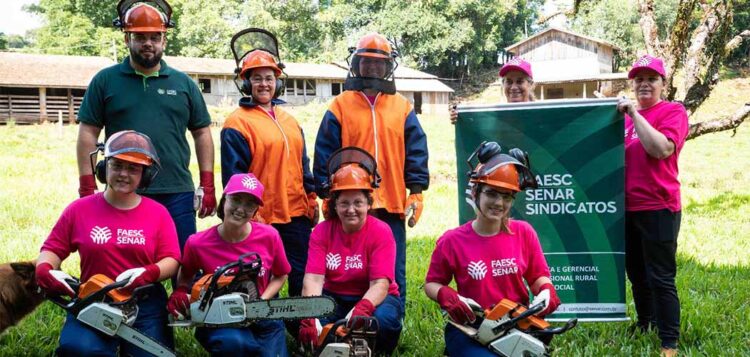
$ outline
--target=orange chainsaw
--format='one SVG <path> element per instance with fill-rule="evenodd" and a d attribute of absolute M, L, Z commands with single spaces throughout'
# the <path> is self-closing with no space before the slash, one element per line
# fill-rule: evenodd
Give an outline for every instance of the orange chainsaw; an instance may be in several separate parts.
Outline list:
<path fill-rule="evenodd" d="M 219 268 L 212 274 L 207 274 L 198 279 L 194 284 L 191 290 L 191 299 L 189 319 L 173 321 L 170 325 L 183 327 L 194 326 L 217 327 L 245 327 L 259 320 L 296 320 L 310 318 L 318 318 L 328 316 L 335 311 L 335 301 L 327 296 L 275 298 L 261 301 L 257 286 L 257 279 L 262 267 L 262 262 L 258 253 L 248 253 L 239 257 L 237 261 L 229 263 Z"/>
<path fill-rule="evenodd" d="M 145 285 L 134 289 L 131 294 L 118 290 L 127 284 L 128 279 L 116 282 L 101 273 L 93 276 L 87 281 L 83 283 L 76 279 L 66 279 L 67 284 L 76 292 L 75 298 L 69 299 L 59 296 L 46 296 L 49 300 L 75 316 L 77 320 L 88 326 L 109 336 L 116 336 L 156 356 L 176 356 L 173 351 L 132 327 L 138 313 L 137 301 L 146 294 L 146 289 L 151 288 L 153 284 Z"/>
<path fill-rule="evenodd" d="M 465 334 L 488 348 L 493 352 L 501 356 L 514 357 L 548 356 L 548 344 L 553 335 L 564 333 L 577 325 L 577 319 L 572 319 L 566 322 L 564 326 L 554 328 L 543 319 L 534 315 L 544 309 L 544 304 L 538 304 L 527 308 L 523 305 L 504 298 L 496 305 L 489 309 L 484 310 L 473 302 L 469 303 L 476 316 L 483 319 L 479 327 L 475 328 L 471 326 L 457 324 L 449 319 L 448 322 Z"/>

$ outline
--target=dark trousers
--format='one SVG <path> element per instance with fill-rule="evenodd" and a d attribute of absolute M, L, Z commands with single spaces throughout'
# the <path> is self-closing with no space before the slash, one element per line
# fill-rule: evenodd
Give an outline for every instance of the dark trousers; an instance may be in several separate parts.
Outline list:
<path fill-rule="evenodd" d="M 121 356 L 151 356 L 153 355 L 117 337 L 108 336 L 77 320 L 72 314 L 68 314 L 60 336 L 59 345 L 56 351 L 56 355 L 77 357 L 88 356 L 117 356 L 118 348 Z M 167 326 L 167 312 L 165 308 L 167 301 L 166 291 L 161 284 L 157 284 L 148 291 L 148 297 L 138 302 L 138 314 L 132 327 L 169 348 L 174 349 L 173 329 Z"/>
<path fill-rule="evenodd" d="M 445 345 L 445 353 L 451 357 L 470 356 L 483 357 L 481 356 L 492 357 L 498 357 L 495 353 L 490 351 L 488 347 L 482 345 L 478 342 L 465 334 L 452 325 L 447 323 L 444 331 Z M 473 327 L 477 328 L 480 324 L 474 324 Z"/>
<path fill-rule="evenodd" d="M 179 242 L 180 250 L 182 251 L 186 241 L 190 235 L 194 234 L 197 230 L 196 225 L 195 211 L 193 208 L 193 202 L 194 192 L 183 192 L 181 193 L 157 194 L 151 194 L 143 195 L 160 203 L 167 209 L 175 224 Z"/>
<path fill-rule="evenodd" d="M 278 320 L 270 320 L 266 321 L 259 321 L 246 328 L 197 328 L 195 334 L 196 338 L 204 348 L 212 356 L 251 356 L 274 357 L 285 357 L 289 355 L 286 343 L 286 337 L 283 323 Z"/>
<path fill-rule="evenodd" d="M 406 307 L 406 297 L 407 293 L 406 282 L 406 239 L 405 220 L 401 218 L 400 214 L 389 213 L 384 209 L 376 209 L 371 212 L 372 215 L 388 224 L 392 231 L 396 244 L 395 278 L 399 289 L 400 299 L 403 306 Z"/>
<path fill-rule="evenodd" d="M 626 212 L 625 226 L 626 242 L 626 271 L 632 285 L 633 297 L 636 309 L 639 327 L 644 329 L 656 325 L 662 347 L 676 348 L 679 336 L 680 320 L 680 305 L 675 283 L 677 239 L 681 220 L 681 212 L 673 212 L 666 209 L 655 211 L 632 211 Z"/>
<path fill-rule="evenodd" d="M 289 296 L 299 296 L 301 293 L 303 280 L 307 259 L 310 235 L 312 228 L 311 221 L 305 216 L 293 217 L 289 223 L 283 224 L 274 224 L 272 225 L 279 233 L 282 240 L 286 255 L 291 266 L 291 270 L 288 280 L 288 288 Z"/>
<path fill-rule="evenodd" d="M 377 319 L 379 328 L 378 329 L 374 354 L 381 354 L 390 355 L 397 346 L 400 335 L 402 330 L 403 306 L 398 298 L 392 295 L 387 295 L 385 299 L 381 304 L 377 306 L 373 316 Z M 345 317 L 357 302 L 361 300 L 362 296 L 352 296 L 336 294 L 324 290 L 323 295 L 332 297 L 336 303 L 336 309 L 334 315 L 329 317 L 320 319 L 320 323 L 324 326 L 329 323 L 333 323 Z"/>

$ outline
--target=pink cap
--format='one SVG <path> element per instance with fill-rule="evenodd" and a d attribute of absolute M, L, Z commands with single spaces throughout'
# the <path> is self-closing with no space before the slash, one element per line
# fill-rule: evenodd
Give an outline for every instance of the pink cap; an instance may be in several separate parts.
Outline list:
<path fill-rule="evenodd" d="M 520 71 L 533 78 L 531 64 L 523 59 L 519 57 L 515 57 L 507 62 L 503 65 L 499 72 L 499 77 L 504 77 L 507 72 L 515 70 Z"/>
<path fill-rule="evenodd" d="M 653 70 L 663 77 L 666 77 L 663 61 L 659 58 L 648 55 L 645 55 L 633 63 L 633 66 L 628 73 L 628 78 L 633 79 L 636 75 L 636 74 L 642 70 L 647 69 Z"/>
<path fill-rule="evenodd" d="M 250 173 L 245 173 L 243 174 L 235 174 L 232 176 L 224 189 L 224 195 L 229 195 L 237 193 L 248 193 L 256 198 L 261 206 L 263 206 L 263 202 L 262 197 L 263 197 L 264 187 L 254 174 Z"/>

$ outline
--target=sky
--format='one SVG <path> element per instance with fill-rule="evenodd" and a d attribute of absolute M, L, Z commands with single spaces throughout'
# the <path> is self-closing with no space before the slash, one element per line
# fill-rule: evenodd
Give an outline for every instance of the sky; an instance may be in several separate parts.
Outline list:
<path fill-rule="evenodd" d="M 27 4 L 38 3 L 38 0 L 3 0 L 0 4 L 0 32 L 7 34 L 16 34 L 23 35 L 27 30 L 39 27 L 41 26 L 41 19 L 22 10 L 22 6 Z"/>

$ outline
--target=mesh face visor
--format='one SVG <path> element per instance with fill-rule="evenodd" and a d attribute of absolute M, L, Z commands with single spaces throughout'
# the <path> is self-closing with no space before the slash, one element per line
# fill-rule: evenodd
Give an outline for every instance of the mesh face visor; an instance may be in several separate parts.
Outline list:
<path fill-rule="evenodd" d="M 115 133 L 107 140 L 104 149 L 104 154 L 105 158 L 115 157 L 122 154 L 137 154 L 133 156 L 143 157 L 146 161 L 142 164 L 160 166 L 159 158 L 150 139 L 147 135 L 135 131 L 129 130 Z"/>
<path fill-rule="evenodd" d="M 241 66 L 243 60 L 248 54 L 254 50 L 262 50 L 267 52 L 274 57 L 275 62 L 280 62 L 278 47 L 278 42 L 275 36 L 266 30 L 257 28 L 249 28 L 239 32 L 232 37 L 230 44 L 235 60 L 237 67 Z"/>
<path fill-rule="evenodd" d="M 342 165 L 352 163 L 357 164 L 366 170 L 371 175 L 377 176 L 377 165 L 373 157 L 368 152 L 356 147 L 344 147 L 334 152 L 329 159 L 328 164 L 328 176 L 333 175 Z"/>

